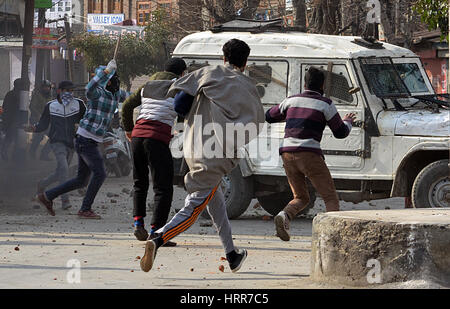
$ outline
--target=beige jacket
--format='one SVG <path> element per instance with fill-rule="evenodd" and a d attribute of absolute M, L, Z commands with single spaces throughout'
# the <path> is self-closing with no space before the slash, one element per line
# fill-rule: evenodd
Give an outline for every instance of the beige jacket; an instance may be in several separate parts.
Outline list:
<path fill-rule="evenodd" d="M 210 189 L 219 184 L 223 176 L 229 173 L 238 164 L 238 149 L 247 144 L 258 135 L 265 120 L 263 108 L 256 88 L 251 79 L 230 65 L 217 65 L 202 68 L 176 81 L 169 90 L 169 96 L 174 96 L 177 92 L 182 91 L 195 97 L 190 111 L 185 120 L 185 126 L 183 146 L 184 157 L 190 170 L 185 177 L 185 185 L 188 193 Z M 244 125 L 251 129 L 246 134 L 242 134 Z M 241 128 L 234 128 L 237 123 Z M 241 134 L 234 134 L 234 129 Z"/>

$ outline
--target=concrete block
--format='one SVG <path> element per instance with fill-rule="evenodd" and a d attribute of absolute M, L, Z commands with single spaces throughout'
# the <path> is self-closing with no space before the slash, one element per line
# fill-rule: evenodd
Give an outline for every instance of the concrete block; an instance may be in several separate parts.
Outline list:
<path fill-rule="evenodd" d="M 332 212 L 320 214 L 313 219 L 313 228 L 311 256 L 311 279 L 315 281 L 345 284 L 355 286 L 366 286 L 414 280 L 424 280 L 446 286 L 450 286 L 450 208 L 432 208 L 429 209 L 371 210 Z"/>

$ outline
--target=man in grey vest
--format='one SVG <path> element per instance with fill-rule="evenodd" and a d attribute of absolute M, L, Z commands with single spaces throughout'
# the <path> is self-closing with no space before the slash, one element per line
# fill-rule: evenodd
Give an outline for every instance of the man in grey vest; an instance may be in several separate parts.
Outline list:
<path fill-rule="evenodd" d="M 138 240 L 146 241 L 149 235 L 144 226 L 144 217 L 146 217 L 146 202 L 149 185 L 149 171 L 153 180 L 154 202 L 154 209 L 151 223 L 150 238 L 155 236 L 154 232 L 166 224 L 169 214 L 173 196 L 173 176 L 174 176 L 172 155 L 169 146 L 172 137 L 171 133 L 177 114 L 174 108 L 174 98 L 166 98 L 169 89 L 175 80 L 182 76 L 186 68 L 186 62 L 180 58 L 172 58 L 166 63 L 164 72 L 158 72 L 152 75 L 149 82 L 142 87 L 125 101 L 122 108 L 122 119 L 125 131 L 130 139 L 133 156 L 134 196 L 133 200 L 134 234 Z M 133 122 L 133 109 L 139 106 L 141 107 L 135 126 Z M 164 246 L 176 246 L 175 242 L 167 242 Z"/>

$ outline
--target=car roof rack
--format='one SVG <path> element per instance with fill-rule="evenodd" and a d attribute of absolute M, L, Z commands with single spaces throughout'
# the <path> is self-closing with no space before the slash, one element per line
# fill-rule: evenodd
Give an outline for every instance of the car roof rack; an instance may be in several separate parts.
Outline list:
<path fill-rule="evenodd" d="M 360 38 L 357 38 L 352 41 L 352 43 L 368 48 L 373 49 L 384 49 L 383 43 L 379 41 L 372 37 L 364 37 Z"/>
<path fill-rule="evenodd" d="M 259 33 L 269 31 L 285 32 L 288 31 L 305 31 L 304 27 L 284 27 L 284 20 L 281 18 L 270 20 L 251 20 L 247 19 L 237 18 L 237 19 L 230 21 L 220 25 L 214 26 L 209 30 L 214 33 L 223 32 L 244 32 Z"/>

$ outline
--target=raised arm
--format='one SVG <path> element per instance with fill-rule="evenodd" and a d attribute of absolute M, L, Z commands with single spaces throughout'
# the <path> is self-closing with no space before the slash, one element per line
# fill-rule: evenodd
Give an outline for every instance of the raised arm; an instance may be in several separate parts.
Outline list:
<path fill-rule="evenodd" d="M 183 117 L 185 117 L 189 112 L 191 108 L 193 103 L 194 97 L 188 94 L 183 91 L 179 91 L 175 96 L 174 104 L 174 108 L 177 113 Z"/>
<path fill-rule="evenodd" d="M 286 105 L 287 100 L 286 98 L 283 102 L 278 105 L 274 106 L 268 110 L 267 111 L 265 115 L 265 121 L 269 123 L 273 123 L 285 121 L 286 117 Z"/>
<path fill-rule="evenodd" d="M 106 67 L 101 67 L 97 68 L 96 73 L 96 74 L 90 81 L 86 86 L 86 96 L 89 100 L 93 100 L 97 99 L 101 96 L 101 92 L 99 91 L 98 86 L 106 85 L 106 84 L 111 76 L 114 75 L 115 71 L 117 67 L 115 60 L 111 60 L 108 64 L 108 66 Z"/>

